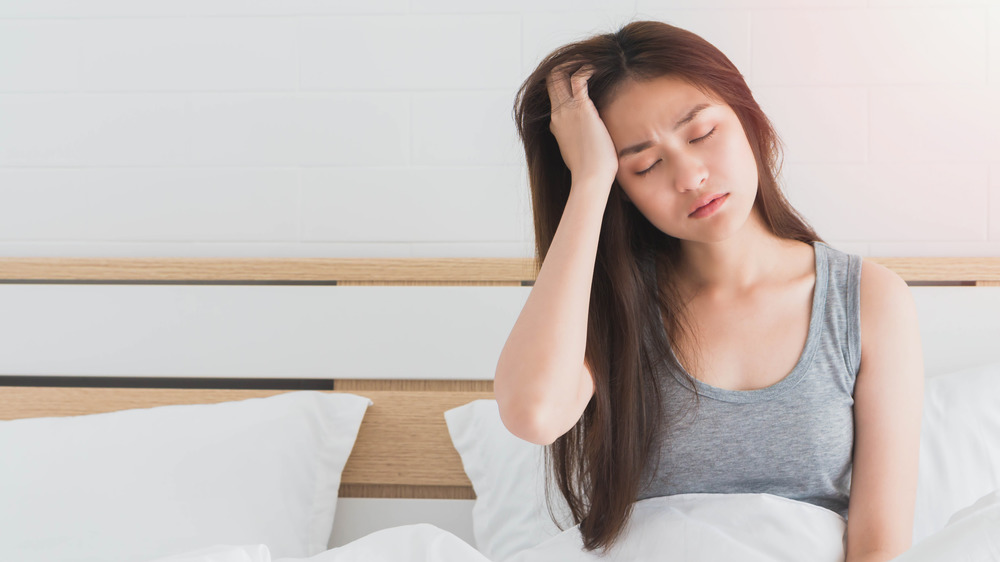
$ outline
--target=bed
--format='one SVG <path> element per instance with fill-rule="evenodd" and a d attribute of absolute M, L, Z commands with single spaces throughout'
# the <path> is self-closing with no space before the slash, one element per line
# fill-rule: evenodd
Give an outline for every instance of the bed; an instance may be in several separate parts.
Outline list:
<path fill-rule="evenodd" d="M 6 507 L 0 508 L 0 558 L 24 560 L 388 560 L 539 560 L 566 553 L 574 537 L 545 519 L 538 502 L 538 447 L 504 434 L 492 397 L 492 377 L 499 352 L 528 295 L 537 270 L 527 258 L 1 258 L 0 263 L 0 338 L 0 442 Z M 918 306 L 928 388 L 921 455 L 921 490 L 914 539 L 930 546 L 978 545 L 984 560 L 1000 560 L 1000 521 L 1000 290 L 1000 258 L 872 258 L 907 280 Z M 684 498 L 649 506 L 658 517 L 681 517 L 704 524 L 706 541 L 739 510 L 766 510 L 837 532 L 839 522 L 778 498 L 750 496 L 729 498 Z M 643 547 L 626 555 L 641 559 L 653 540 L 644 534 Z M 739 502 L 707 508 L 711 501 Z"/>

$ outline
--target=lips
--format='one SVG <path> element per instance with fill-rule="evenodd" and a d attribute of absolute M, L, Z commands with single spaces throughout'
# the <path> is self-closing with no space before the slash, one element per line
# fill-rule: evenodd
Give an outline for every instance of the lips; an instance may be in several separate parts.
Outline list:
<path fill-rule="evenodd" d="M 700 208 L 706 205 L 716 199 L 727 194 L 725 193 L 718 193 L 710 195 L 701 198 L 697 200 L 689 210 L 689 216 L 695 212 Z"/>

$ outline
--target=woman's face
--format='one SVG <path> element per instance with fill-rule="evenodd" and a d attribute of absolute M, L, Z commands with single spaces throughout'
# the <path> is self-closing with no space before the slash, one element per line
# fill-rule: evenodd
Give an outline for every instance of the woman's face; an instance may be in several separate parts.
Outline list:
<path fill-rule="evenodd" d="M 758 187 L 758 170 L 749 141 L 735 112 L 725 103 L 708 97 L 695 87 L 675 77 L 662 77 L 644 82 L 627 81 L 612 102 L 599 111 L 619 155 L 618 183 L 639 211 L 658 229 L 676 238 L 708 242 L 727 238 L 743 226 L 750 214 Z M 716 194 L 728 194 L 711 215 L 699 217 L 691 216 L 692 208 L 707 197 Z M 705 105 L 693 118 L 687 120 L 691 111 Z"/>

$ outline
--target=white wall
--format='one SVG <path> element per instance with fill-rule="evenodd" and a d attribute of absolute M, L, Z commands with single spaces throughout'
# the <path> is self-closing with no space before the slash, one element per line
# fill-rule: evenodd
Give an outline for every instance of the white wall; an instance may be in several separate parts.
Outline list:
<path fill-rule="evenodd" d="M 500 0 L 471 2 L 456 0 L 0 0 L 0 256 L 531 256 L 533 244 L 523 157 L 510 114 L 516 89 L 541 57 L 560 44 L 592 33 L 611 31 L 631 19 L 659 19 L 692 30 L 720 47 L 741 70 L 787 146 L 783 176 L 788 197 L 830 243 L 845 250 L 870 255 L 1000 255 L 1000 0 Z"/>

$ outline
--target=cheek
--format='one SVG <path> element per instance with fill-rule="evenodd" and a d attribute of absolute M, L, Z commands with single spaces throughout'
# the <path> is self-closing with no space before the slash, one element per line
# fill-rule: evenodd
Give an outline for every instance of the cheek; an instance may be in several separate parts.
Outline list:
<path fill-rule="evenodd" d="M 757 165 L 751 148 L 745 136 L 731 136 L 718 145 L 718 151 L 714 153 L 713 158 L 716 172 L 730 180 L 738 180 L 742 178 L 757 178 Z"/>
<path fill-rule="evenodd" d="M 757 173 L 757 166 L 752 147 L 747 136 L 744 134 L 737 137 L 734 142 L 732 147 L 734 154 L 738 154 L 744 169 L 756 177 Z"/>
<path fill-rule="evenodd" d="M 744 173 L 747 177 L 748 181 L 752 180 L 755 184 L 758 180 L 759 174 L 757 163 L 752 148 L 746 143 L 743 147 L 743 157 Z"/>
<path fill-rule="evenodd" d="M 684 208 L 685 204 L 684 200 L 666 190 L 662 190 L 658 193 L 648 194 L 632 201 L 636 210 L 645 217 L 648 221 L 662 230 L 666 228 L 673 229 L 677 227 L 678 221 L 682 221 L 685 214 Z"/>

